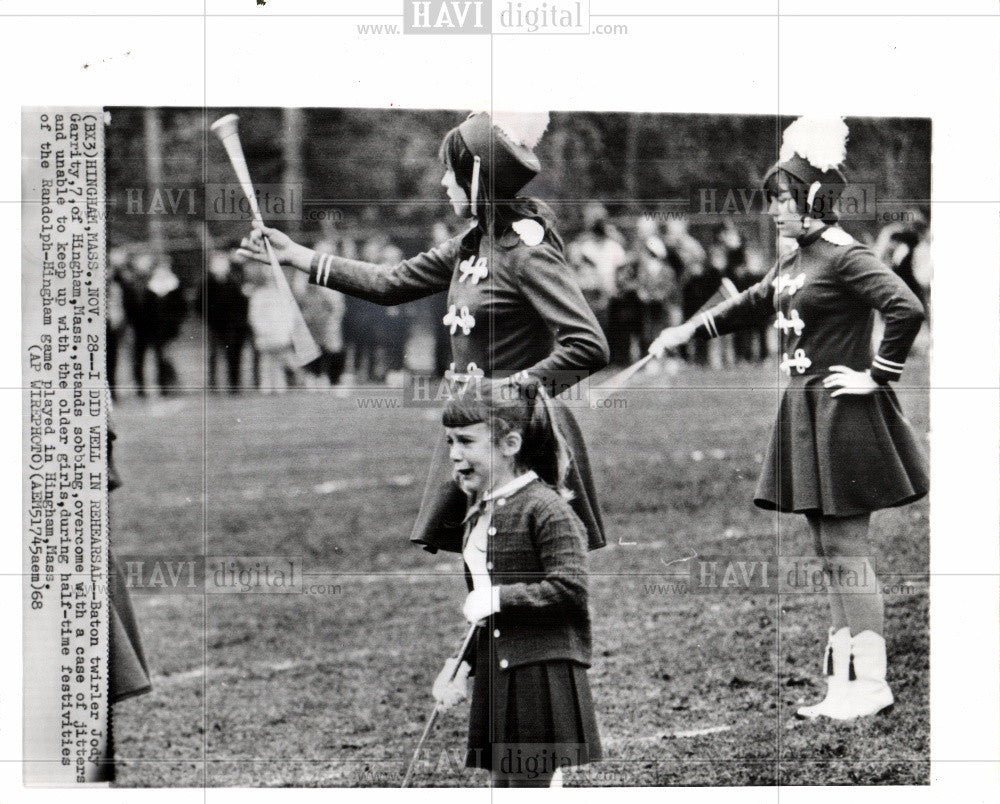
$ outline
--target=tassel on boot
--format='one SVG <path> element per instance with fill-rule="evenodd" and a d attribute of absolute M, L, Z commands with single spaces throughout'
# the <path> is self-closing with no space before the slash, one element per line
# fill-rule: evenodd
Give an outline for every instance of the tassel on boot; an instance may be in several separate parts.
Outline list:
<path fill-rule="evenodd" d="M 816 704 L 800 707 L 796 712 L 796 717 L 803 719 L 815 719 L 821 716 L 835 717 L 846 709 L 846 704 L 850 682 L 851 637 L 849 628 L 844 627 L 836 631 L 830 629 L 824 659 L 824 673 L 827 677 L 827 692 L 825 698 Z"/>

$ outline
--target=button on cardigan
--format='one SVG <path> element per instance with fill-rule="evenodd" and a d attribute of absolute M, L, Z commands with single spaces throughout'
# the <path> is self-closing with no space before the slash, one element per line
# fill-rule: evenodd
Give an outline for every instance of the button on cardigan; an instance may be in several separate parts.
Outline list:
<path fill-rule="evenodd" d="M 502 670 L 549 660 L 570 660 L 589 667 L 592 647 L 586 567 L 586 535 L 582 524 L 567 503 L 555 490 L 536 479 L 505 497 L 498 497 L 492 509 L 491 526 L 497 532 L 489 537 L 487 554 L 492 565 L 490 572 L 492 585 L 499 589 L 499 611 L 490 616 L 488 629 L 494 634 L 495 654 Z M 466 578 L 469 589 L 473 589 L 473 579 L 466 567 Z"/>

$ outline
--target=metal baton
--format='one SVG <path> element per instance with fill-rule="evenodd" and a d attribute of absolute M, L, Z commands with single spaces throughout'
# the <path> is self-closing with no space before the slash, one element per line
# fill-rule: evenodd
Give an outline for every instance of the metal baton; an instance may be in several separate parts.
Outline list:
<path fill-rule="evenodd" d="M 400 788 L 407 788 L 411 781 L 419 755 L 439 715 L 443 710 L 440 703 L 436 703 L 429 717 L 419 741 L 415 749 L 402 783 Z M 468 654 L 471 647 L 478 623 L 472 623 L 464 639 L 456 656 L 456 665 L 449 681 L 454 680 L 461 664 Z"/>

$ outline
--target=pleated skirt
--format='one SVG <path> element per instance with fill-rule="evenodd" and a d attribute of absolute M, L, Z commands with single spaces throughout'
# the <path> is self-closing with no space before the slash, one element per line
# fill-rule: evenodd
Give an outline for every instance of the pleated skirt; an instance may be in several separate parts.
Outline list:
<path fill-rule="evenodd" d="M 819 374 L 794 378 L 783 394 L 753 502 L 764 509 L 844 517 L 907 504 L 927 495 L 929 487 L 928 460 L 891 387 L 881 386 L 873 395 L 832 397 Z"/>
<path fill-rule="evenodd" d="M 526 776 L 589 763 L 601 759 L 602 750 L 586 667 L 573 661 L 547 661 L 504 670 L 498 669 L 491 655 L 491 645 L 485 629 L 480 629 L 476 652 L 466 765 L 513 775 Z"/>

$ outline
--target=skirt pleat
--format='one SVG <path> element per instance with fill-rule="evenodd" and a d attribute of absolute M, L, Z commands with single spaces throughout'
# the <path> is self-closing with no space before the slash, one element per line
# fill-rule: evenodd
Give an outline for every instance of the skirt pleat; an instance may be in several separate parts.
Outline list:
<path fill-rule="evenodd" d="M 912 502 L 926 495 L 929 487 L 927 459 L 891 388 L 883 386 L 870 395 L 832 397 L 818 375 L 793 380 L 783 395 L 754 500 L 762 508 L 786 512 L 813 513 L 837 517 L 852 516 Z"/>
<path fill-rule="evenodd" d="M 504 670 L 498 670 L 491 659 L 490 642 L 483 628 L 483 635 L 478 641 L 468 740 L 467 766 L 514 774 L 544 768 L 551 770 L 585 764 L 601 759 L 602 751 L 597 723 L 585 667 L 575 662 L 561 660 L 537 663 Z"/>

